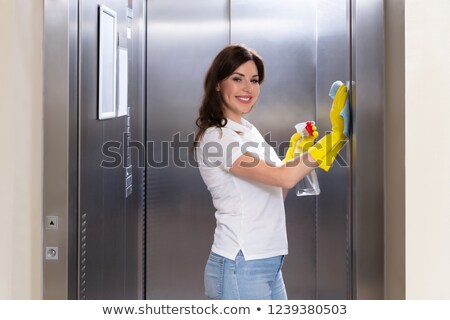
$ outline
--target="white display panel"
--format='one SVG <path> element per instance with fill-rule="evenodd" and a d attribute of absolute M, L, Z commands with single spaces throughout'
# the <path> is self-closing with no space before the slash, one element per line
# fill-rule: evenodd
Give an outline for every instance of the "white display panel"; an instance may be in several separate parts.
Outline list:
<path fill-rule="evenodd" d="M 128 115 L 128 53 L 127 48 L 119 47 L 118 51 L 119 67 L 118 92 L 117 115 L 118 117 Z"/>
<path fill-rule="evenodd" d="M 117 26 L 117 17 L 116 12 L 101 4 L 99 7 L 99 70 L 98 93 L 98 118 L 101 120 L 116 117 L 116 62 L 117 56 L 116 52 L 117 46 L 117 34 L 116 30 Z"/>

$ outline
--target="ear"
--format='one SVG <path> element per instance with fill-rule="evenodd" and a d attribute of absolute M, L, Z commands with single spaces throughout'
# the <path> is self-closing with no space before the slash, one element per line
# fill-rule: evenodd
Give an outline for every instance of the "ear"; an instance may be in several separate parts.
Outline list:
<path fill-rule="evenodd" d="M 219 82 L 216 86 L 216 91 L 220 91 L 220 85 Z"/>

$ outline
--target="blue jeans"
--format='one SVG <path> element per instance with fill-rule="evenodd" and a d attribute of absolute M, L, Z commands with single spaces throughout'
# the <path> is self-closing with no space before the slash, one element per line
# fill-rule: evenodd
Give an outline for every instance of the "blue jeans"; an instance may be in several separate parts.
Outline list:
<path fill-rule="evenodd" d="M 235 300 L 286 300 L 287 297 L 281 270 L 284 256 L 279 256 L 265 259 L 261 259 L 246 261 L 240 250 L 234 261 L 211 252 L 206 265 L 204 277 L 206 297 L 210 299 Z"/>

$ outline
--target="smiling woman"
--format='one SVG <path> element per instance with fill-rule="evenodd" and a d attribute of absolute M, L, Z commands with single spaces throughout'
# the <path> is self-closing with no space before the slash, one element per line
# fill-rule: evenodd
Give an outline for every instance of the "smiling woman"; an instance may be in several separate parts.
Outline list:
<path fill-rule="evenodd" d="M 226 112 L 235 113 L 232 119 L 239 121 L 243 112 L 239 111 L 239 107 L 233 112 L 233 106 L 238 102 L 243 106 L 247 106 L 243 110 L 250 111 L 259 96 L 259 85 L 264 81 L 264 65 L 261 57 L 254 51 L 239 45 L 231 45 L 224 48 L 215 58 L 206 75 L 204 83 L 204 96 L 199 111 L 199 116 L 196 123 L 199 128 L 195 140 L 195 146 L 209 127 L 224 127 L 227 122 Z M 248 92 L 255 89 L 252 87 L 257 87 L 257 94 Z M 246 82 L 251 82 L 252 86 L 246 86 Z"/>
<path fill-rule="evenodd" d="M 205 93 L 197 121 L 199 128 L 196 138 L 196 150 L 201 175 L 211 194 L 216 211 L 217 222 L 212 250 L 207 263 L 204 276 L 206 297 L 213 299 L 287 299 L 281 270 L 282 262 L 287 252 L 287 241 L 282 189 L 280 186 L 264 185 L 250 179 L 242 179 L 234 171 L 234 163 L 245 155 L 242 146 L 247 146 L 250 153 L 257 154 L 262 163 L 273 163 L 280 166 L 281 162 L 272 147 L 267 148 L 264 140 L 258 130 L 241 116 L 251 111 L 257 100 L 260 92 L 260 84 L 264 78 L 264 68 L 262 60 L 254 51 L 240 45 L 233 45 L 225 48 L 216 56 L 205 78 Z"/>
<path fill-rule="evenodd" d="M 327 171 L 330 164 L 324 159 L 334 159 L 341 146 L 336 141 L 346 140 L 342 131 L 344 120 L 340 116 L 343 104 L 333 104 L 330 113 L 333 128 L 330 134 L 322 139 L 304 153 L 288 161 L 281 161 L 272 147 L 268 145 L 256 127 L 241 117 L 252 110 L 260 94 L 260 85 L 264 76 L 264 67 L 261 58 L 252 50 L 240 45 L 231 45 L 222 50 L 213 61 L 205 80 L 205 93 L 197 121 L 199 128 L 196 138 L 196 151 L 200 173 L 211 195 L 216 211 L 215 217 L 217 221 L 212 248 L 205 270 L 204 278 L 206 297 L 216 299 L 287 299 L 281 268 L 284 257 L 288 252 L 284 202 L 287 191 L 317 166 Z M 295 148 L 303 138 L 294 133 L 291 148 Z"/>
<path fill-rule="evenodd" d="M 258 71 L 255 62 L 251 60 L 249 60 L 237 68 L 235 72 L 217 85 L 216 90 L 220 92 L 223 100 L 224 108 L 223 112 L 226 117 L 234 121 L 239 123 L 242 115 L 251 111 L 259 96 L 260 90 Z"/>

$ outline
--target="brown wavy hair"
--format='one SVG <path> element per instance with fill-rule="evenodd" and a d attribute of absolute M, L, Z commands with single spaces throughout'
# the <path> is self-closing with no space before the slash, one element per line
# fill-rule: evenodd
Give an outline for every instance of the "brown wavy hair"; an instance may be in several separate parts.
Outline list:
<path fill-rule="evenodd" d="M 205 77 L 204 84 L 204 95 L 199 110 L 199 116 L 196 121 L 197 128 L 199 128 L 195 137 L 194 147 L 196 147 L 206 131 L 210 127 L 223 127 L 227 124 L 227 120 L 224 115 L 222 108 L 223 104 L 221 93 L 216 90 L 218 84 L 229 76 L 240 66 L 246 62 L 251 60 L 255 62 L 258 73 L 259 83 L 261 84 L 264 79 L 264 66 L 262 58 L 253 50 L 243 45 L 229 45 L 223 49 L 218 54 L 213 61 Z"/>

